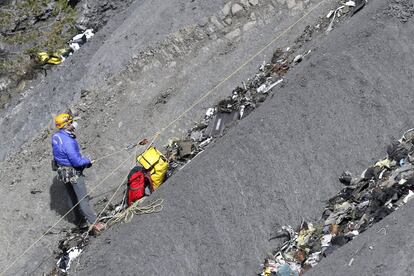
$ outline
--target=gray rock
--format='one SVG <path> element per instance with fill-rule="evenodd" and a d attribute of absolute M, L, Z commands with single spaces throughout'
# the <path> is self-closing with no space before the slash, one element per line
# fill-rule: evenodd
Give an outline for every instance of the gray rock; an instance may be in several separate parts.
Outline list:
<path fill-rule="evenodd" d="M 296 2 L 295 0 L 287 0 L 286 3 L 287 3 L 287 7 L 290 9 L 292 9 L 294 6 L 295 8 Z"/>
<path fill-rule="evenodd" d="M 247 31 L 251 29 L 256 25 L 256 21 L 250 21 L 252 22 L 247 22 L 243 27 L 243 31 Z"/>
<path fill-rule="evenodd" d="M 240 2 L 244 8 L 248 9 L 250 6 L 250 5 L 248 0 L 240 0 Z"/>
<path fill-rule="evenodd" d="M 251 0 L 247 1 L 249 2 L 251 6 L 255 6 L 258 5 L 258 0 Z"/>
<path fill-rule="evenodd" d="M 205 27 L 208 23 L 208 19 L 207 17 L 203 17 L 198 23 L 199 26 L 201 27 Z"/>
<path fill-rule="evenodd" d="M 249 18 L 251 21 L 255 21 L 256 19 L 256 14 L 253 12 L 252 12 L 249 17 Z"/>
<path fill-rule="evenodd" d="M 243 7 L 239 4 L 238 5 L 237 3 L 233 5 L 231 9 L 232 15 L 234 16 L 238 15 L 244 11 Z"/>
<path fill-rule="evenodd" d="M 1 78 L 0 79 L 0 91 L 6 90 L 10 84 L 11 82 L 11 80 L 9 78 L 3 77 Z"/>
<path fill-rule="evenodd" d="M 209 18 L 211 19 L 210 20 L 213 25 L 220 30 L 224 28 L 224 25 L 219 21 L 217 17 L 213 16 Z"/>
<path fill-rule="evenodd" d="M 227 4 L 223 7 L 222 12 L 224 16 L 228 16 L 230 14 L 231 8 L 231 1 L 227 3 L 225 3 Z"/>
<path fill-rule="evenodd" d="M 228 25 L 231 25 L 232 24 L 232 20 L 229 16 L 229 18 L 227 18 L 223 21 Z"/>
<path fill-rule="evenodd" d="M 238 28 L 229 33 L 225 35 L 226 38 L 230 40 L 234 40 L 241 35 L 241 30 Z"/>
<path fill-rule="evenodd" d="M 302 10 L 304 9 L 304 3 L 301 1 L 300 1 L 296 3 L 295 9 Z"/>

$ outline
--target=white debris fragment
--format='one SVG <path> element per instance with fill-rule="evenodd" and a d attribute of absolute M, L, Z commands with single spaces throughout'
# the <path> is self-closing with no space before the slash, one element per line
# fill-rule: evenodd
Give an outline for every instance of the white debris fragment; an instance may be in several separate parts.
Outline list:
<path fill-rule="evenodd" d="M 259 68 L 259 71 L 264 71 L 266 63 L 264 60 L 263 62 Z"/>
<path fill-rule="evenodd" d="M 406 179 L 402 179 L 397 183 L 401 185 L 402 185 L 406 183 L 408 181 Z"/>
<path fill-rule="evenodd" d="M 304 56 L 302 57 L 305 57 L 310 54 L 312 50 L 310 49 L 302 55 Z"/>
<path fill-rule="evenodd" d="M 321 240 L 321 245 L 322 247 L 326 247 L 330 246 L 331 241 L 333 236 L 330 234 L 326 234 L 328 235 L 324 235 Z"/>
<path fill-rule="evenodd" d="M 213 138 L 211 137 L 210 137 L 204 141 L 201 143 L 200 143 L 199 147 L 201 147 L 202 148 L 206 146 L 211 142 Z"/>
<path fill-rule="evenodd" d="M 304 56 L 300 54 L 298 55 L 294 58 L 293 62 L 298 63 L 302 61 L 303 57 Z"/>
<path fill-rule="evenodd" d="M 355 7 L 356 5 L 354 1 L 347 1 L 345 4 L 346 6 L 351 7 Z"/>
<path fill-rule="evenodd" d="M 70 43 L 69 46 L 74 52 L 80 49 L 80 45 L 77 43 Z"/>
<path fill-rule="evenodd" d="M 261 86 L 257 88 L 257 92 L 260 93 L 266 93 L 264 92 L 266 89 L 267 84 L 266 86 L 266 84 L 262 84 Z"/>
<path fill-rule="evenodd" d="M 329 18 L 333 15 L 335 11 L 333 10 L 331 10 L 327 15 L 326 17 Z"/>
<path fill-rule="evenodd" d="M 257 88 L 257 92 L 260 93 L 267 93 L 269 91 L 278 84 L 282 82 L 283 80 L 284 79 L 280 79 L 278 80 L 272 84 L 269 85 L 265 83 L 261 85 L 261 86 Z"/>
<path fill-rule="evenodd" d="M 244 113 L 245 107 L 245 105 L 241 105 L 239 113 L 239 119 L 242 119 Z"/>
<path fill-rule="evenodd" d="M 339 7 L 333 12 L 333 16 L 329 25 L 326 31 L 326 33 L 330 32 L 333 28 L 333 25 L 336 17 L 339 17 L 339 14 L 340 10 L 344 8 L 346 6 L 341 6 Z M 328 15 L 329 15 L 328 19 L 329 18 L 332 16 L 331 11 Z"/>
<path fill-rule="evenodd" d="M 91 37 L 92 37 L 94 36 L 93 29 L 87 29 L 84 33 L 88 41 Z"/>
<path fill-rule="evenodd" d="M 215 108 L 208 108 L 206 112 L 206 116 L 205 114 L 206 117 L 210 117 L 214 115 L 215 112 Z"/>
<path fill-rule="evenodd" d="M 56 264 L 60 271 L 64 272 L 65 274 L 70 268 L 71 264 L 73 261 L 75 259 L 80 256 L 81 252 L 82 254 L 82 249 L 81 249 L 77 247 L 72 247 L 67 251 L 65 255 L 60 258 Z"/>
<path fill-rule="evenodd" d="M 267 88 L 265 92 L 267 92 L 277 85 L 283 81 L 283 79 L 279 79 L 279 80 L 272 84 Z"/>
<path fill-rule="evenodd" d="M 414 192 L 410 190 L 409 191 L 408 195 L 404 197 L 403 201 L 405 204 L 410 200 L 413 198 L 414 194 Z"/>

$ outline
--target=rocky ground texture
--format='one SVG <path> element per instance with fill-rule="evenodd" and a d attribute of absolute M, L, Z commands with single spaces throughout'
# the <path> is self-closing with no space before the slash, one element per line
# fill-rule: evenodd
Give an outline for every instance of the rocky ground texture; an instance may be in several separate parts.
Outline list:
<path fill-rule="evenodd" d="M 120 12 L 129 5 L 132 1 L 76 1 L 55 1 L 45 0 L 35 1 L 25 0 L 23 1 L 4 1 L 0 6 L 0 106 L 1 110 L 14 97 L 18 97 L 27 87 L 30 82 L 37 79 L 41 75 L 46 75 L 51 66 L 41 66 L 36 60 L 36 53 L 45 51 L 52 53 L 62 48 L 67 48 L 69 40 L 75 35 L 84 31 L 88 28 L 92 28 L 95 32 L 99 30 L 108 22 L 109 18 Z"/>
<path fill-rule="evenodd" d="M 325 200 L 336 193 L 335 179 L 345 169 L 358 172 L 377 159 L 390 139 L 412 126 L 412 41 L 412 5 L 410 1 L 378 0 L 370 4 L 327 35 L 324 28 L 318 31 L 314 29 L 330 10 L 337 7 L 338 2 L 325 1 L 273 46 L 253 60 L 199 105 L 161 135 L 156 144 L 161 148 L 172 137 L 185 135 L 196 119 L 202 117 L 206 108 L 230 94 L 234 88 L 253 76 L 264 59 L 269 62 L 276 48 L 286 48 L 302 42 L 301 53 L 313 51 L 286 75 L 284 85 L 273 90 L 271 98 L 170 179 L 153 197 L 165 199 L 164 210 L 158 215 L 137 217 L 129 224 L 115 226 L 93 242 L 72 270 L 79 274 L 125 273 L 168 274 L 225 274 L 255 273 L 266 254 L 278 245 L 268 241 L 277 225 L 296 224 L 302 218 L 316 218 Z M 77 54 L 26 87 L 20 96 L 10 100 L 1 112 L 1 174 L 2 214 L 1 241 L 2 252 L 0 268 L 17 261 L 7 274 L 40 274 L 47 271 L 54 265 L 58 241 L 72 225 L 65 220 L 24 256 L 16 260 L 19 255 L 65 212 L 63 190 L 50 170 L 50 116 L 69 107 L 75 108 L 81 116 L 79 137 L 84 153 L 96 158 L 112 153 L 141 138 L 149 138 L 242 64 L 246 59 L 322 1 L 208 1 L 178 1 L 134 1 L 126 11 L 117 13 Z M 92 194 L 94 204 L 111 193 L 124 178 L 133 162 L 132 152 L 123 151 L 96 164 L 88 173 L 88 185 L 93 188 L 124 159 L 132 158 Z M 356 274 L 369 274 L 365 268 L 362 256 L 353 269 Z M 327 258 L 317 269 L 326 266 L 326 275 L 338 267 Z M 399 263 L 388 262 L 382 271 L 391 271 L 395 266 L 408 267 L 401 258 Z M 390 226 L 395 238 L 403 237 L 396 226 Z M 296 39 L 304 31 L 306 43 Z M 379 256 L 385 252 L 381 247 L 375 247 Z M 397 217 L 404 215 L 402 210 L 395 212 Z M 314 40 L 310 39 L 314 33 L 321 34 Z"/>

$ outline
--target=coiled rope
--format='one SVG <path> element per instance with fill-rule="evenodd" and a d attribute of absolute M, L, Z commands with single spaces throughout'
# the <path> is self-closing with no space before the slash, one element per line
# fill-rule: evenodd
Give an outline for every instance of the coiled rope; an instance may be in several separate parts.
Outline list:
<path fill-rule="evenodd" d="M 155 213 L 161 212 L 163 208 L 163 204 L 164 200 L 162 199 L 158 199 L 153 201 L 146 205 L 142 205 L 146 199 L 148 197 L 144 197 L 132 203 L 129 207 L 128 207 L 124 210 L 116 214 L 107 222 L 108 226 L 111 226 L 115 224 L 120 222 L 129 223 L 132 219 L 134 215 L 150 214 Z"/>

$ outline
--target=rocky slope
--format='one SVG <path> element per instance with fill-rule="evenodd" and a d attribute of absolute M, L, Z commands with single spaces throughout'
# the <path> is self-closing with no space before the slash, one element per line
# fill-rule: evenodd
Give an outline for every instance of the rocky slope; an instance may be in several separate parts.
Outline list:
<path fill-rule="evenodd" d="M 311 219 L 320 215 L 324 201 L 337 190 L 337 177 L 345 169 L 358 173 L 381 157 L 392 136 L 396 136 L 412 126 L 412 87 L 413 61 L 411 57 L 413 32 L 412 17 L 402 20 L 397 10 L 410 14 L 402 1 L 384 0 L 371 3 L 351 20 L 314 45 L 315 52 L 287 77 L 287 85 L 274 91 L 274 97 L 243 121 L 217 144 L 207 150 L 172 178 L 154 197 L 165 199 L 165 209 L 160 214 L 138 217 L 131 223 L 115 227 L 93 243 L 81 259 L 76 273 L 82 275 L 106 272 L 123 274 L 197 274 L 230 275 L 253 274 L 267 251 L 276 245 L 268 241 L 277 226 L 286 224 L 297 225 L 302 218 Z M 412 227 L 408 214 L 413 210 L 411 203 L 386 219 L 325 260 L 310 275 L 412 275 L 409 237 Z M 356 260 L 349 265 L 351 257 Z"/>
<path fill-rule="evenodd" d="M 345 169 L 358 172 L 380 157 L 392 137 L 413 126 L 412 91 L 413 61 L 411 57 L 413 30 L 409 1 L 377 0 L 369 5 L 339 28 L 309 44 L 312 54 L 287 75 L 286 84 L 274 90 L 272 98 L 170 179 L 153 197 L 165 199 L 164 211 L 157 215 L 137 217 L 129 224 L 115 226 L 95 240 L 73 268 L 77 274 L 232 274 L 254 274 L 268 251 L 272 250 L 277 244 L 268 240 L 279 225 L 296 224 L 303 217 L 310 219 L 320 215 L 323 202 L 338 190 L 336 178 Z M 208 5 L 202 1 L 135 1 L 126 12 L 113 19 L 73 58 L 54 70 L 1 113 L 2 157 L 9 155 L 1 167 L 2 220 L 1 235 L 1 269 L 11 262 L 64 213 L 62 187 L 54 180 L 49 168 L 49 145 L 50 131 L 44 129 L 52 113 L 73 105 L 81 114 L 79 137 L 84 152 L 96 158 L 115 151 L 139 138 L 150 137 L 236 68 L 246 59 L 320 1 L 259 1 L 257 5 L 249 5 L 233 16 L 222 1 L 209 1 Z M 53 266 L 57 241 L 71 225 L 65 221 L 23 257 L 19 259 L 6 275 L 41 274 Z M 253 74 L 264 59 L 270 60 L 273 48 L 259 57 L 162 136 L 157 145 L 162 146 L 170 136 L 180 136 L 211 103 L 229 94 L 236 85 Z M 131 153 L 122 152 L 95 165 L 88 173 L 88 185 L 92 188 Z M 387 273 L 396 267 L 409 267 L 405 259 L 392 259 L 380 269 L 373 258 L 367 256 L 352 267 L 355 274 L 368 274 L 380 270 Z M 337 254 L 345 259 L 326 259 L 319 267 L 328 275 L 339 273 L 347 274 L 347 262 L 357 244 L 352 242 Z M 337 4 L 327 2 L 273 47 L 289 47 L 307 24 L 315 24 L 317 17 L 325 14 Z M 124 177 L 133 162 L 132 158 L 93 193 L 93 202 L 108 196 Z M 411 224 L 405 222 L 403 230 L 392 223 L 392 217 L 383 221 L 400 243 L 409 232 Z M 379 245 L 376 257 L 388 255 Z M 411 249 L 407 246 L 396 255 L 409 254 Z M 397 240 L 387 237 L 382 244 L 388 245 Z M 403 221 L 406 211 L 394 213 Z"/>
<path fill-rule="evenodd" d="M 134 1 L 129 9 L 113 18 L 75 55 L 53 70 L 43 79 L 24 92 L 21 97 L 11 102 L 7 108 L 1 111 L 0 128 L 2 157 L 8 156 L 1 166 L 2 215 L 1 246 L 8 249 L 1 252 L 1 268 L 12 261 L 65 212 L 63 188 L 54 180 L 54 175 L 50 170 L 50 131 L 46 127 L 50 121 L 51 115 L 72 106 L 81 113 L 79 139 L 85 153 L 95 158 L 109 154 L 140 138 L 150 137 L 212 87 L 234 71 L 250 56 L 298 19 L 319 1 L 306 2 L 296 1 L 254 1 L 237 12 L 226 11 L 224 1 L 215 1 L 211 3 L 178 1 Z M 243 80 L 250 76 L 264 60 L 269 60 L 275 49 L 269 49 L 247 66 L 160 137 L 156 144 L 161 147 L 171 136 L 181 136 L 195 118 L 199 118 L 210 104 L 230 93 Z M 34 274 L 49 270 L 53 263 L 57 241 L 71 225 L 65 221 L 22 258 L 18 260 L 10 274 Z M 129 155 L 126 151 L 100 162 L 88 172 L 88 184 L 91 189 Z M 123 166 L 92 194 L 95 203 L 110 193 L 126 175 L 132 162 L 132 157 L 131 162 Z M 306 26 L 322 14 L 326 14 L 330 7 L 329 3 L 318 8 L 318 13 L 312 13 L 280 41 L 279 47 L 287 47 Z M 25 199 L 16 203 L 16 198 Z"/>

